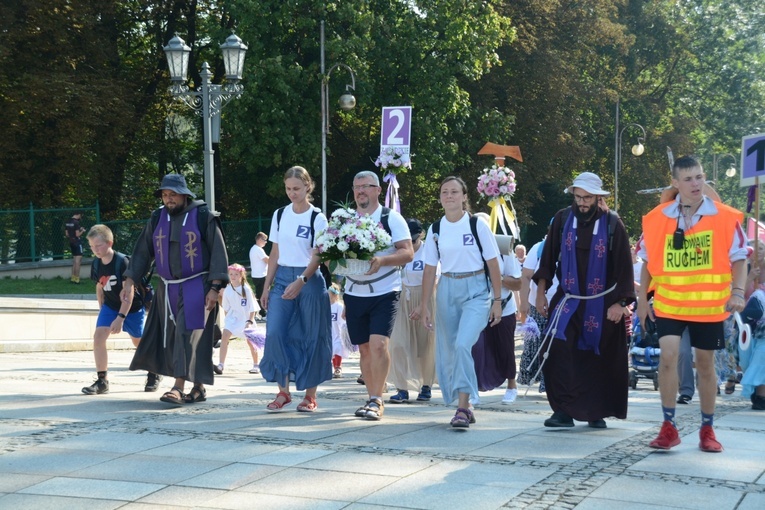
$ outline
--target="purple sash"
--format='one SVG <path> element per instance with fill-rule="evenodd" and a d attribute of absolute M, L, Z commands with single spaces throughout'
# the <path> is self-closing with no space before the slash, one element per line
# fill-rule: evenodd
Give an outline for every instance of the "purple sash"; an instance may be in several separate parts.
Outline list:
<path fill-rule="evenodd" d="M 586 289 L 585 295 L 590 296 L 601 293 L 605 289 L 608 247 L 607 246 L 607 219 L 607 214 L 596 220 L 588 259 Z M 580 296 L 576 250 L 576 239 L 577 221 L 575 213 L 571 210 L 564 226 L 561 250 L 561 279 L 560 284 L 566 295 Z M 591 350 L 599 355 L 599 344 L 601 339 L 604 304 L 604 296 L 586 300 L 584 319 L 577 345 L 580 350 Z M 581 301 L 571 296 L 563 305 L 557 324 L 555 338 L 566 340 L 565 332 L 569 321 L 576 311 Z M 561 303 L 559 303 L 553 313 L 557 313 Z"/>
<path fill-rule="evenodd" d="M 165 282 L 165 287 L 173 317 L 177 314 L 180 286 L 183 286 L 185 318 L 186 330 L 204 329 L 205 316 L 204 273 L 205 275 L 202 253 L 202 238 L 197 221 L 198 211 L 196 207 L 187 213 L 182 223 L 180 239 L 181 245 L 181 271 L 180 280 L 189 279 L 179 283 L 166 283 L 176 279 L 171 271 L 169 258 L 171 218 L 164 208 L 160 215 L 160 219 L 153 233 L 155 256 L 156 272 Z"/>

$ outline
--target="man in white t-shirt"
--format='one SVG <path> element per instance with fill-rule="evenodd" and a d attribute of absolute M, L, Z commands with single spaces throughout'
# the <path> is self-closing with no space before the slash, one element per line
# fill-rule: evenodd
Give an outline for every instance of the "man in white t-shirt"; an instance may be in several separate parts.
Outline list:
<path fill-rule="evenodd" d="M 393 245 L 376 253 L 370 261 L 371 267 L 367 274 L 347 276 L 344 297 L 347 329 L 352 343 L 359 346 L 361 370 L 369 397 L 366 403 L 355 412 L 356 416 L 378 421 L 382 417 L 384 409 L 382 398 L 390 365 L 388 345 L 394 323 L 401 286 L 401 278 L 398 268 L 413 260 L 414 253 L 408 226 L 405 219 L 398 212 L 382 207 L 378 201 L 381 190 L 378 176 L 372 171 L 361 171 L 354 178 L 353 185 L 354 197 L 359 215 L 369 215 L 380 222 L 390 232 Z"/>
<path fill-rule="evenodd" d="M 259 302 L 263 292 L 265 280 L 267 273 L 269 257 L 265 252 L 263 248 L 266 244 L 268 237 L 263 231 L 256 234 L 255 244 L 250 248 L 249 256 L 251 267 L 251 277 L 255 292 L 256 301 Z M 266 315 L 266 310 L 261 308 L 258 316 L 258 320 L 263 320 Z"/>

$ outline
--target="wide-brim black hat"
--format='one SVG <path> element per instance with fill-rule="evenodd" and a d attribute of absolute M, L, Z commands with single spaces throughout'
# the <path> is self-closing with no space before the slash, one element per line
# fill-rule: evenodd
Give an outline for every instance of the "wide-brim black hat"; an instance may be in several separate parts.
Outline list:
<path fill-rule="evenodd" d="M 162 193 L 162 190 L 170 190 L 183 195 L 189 195 L 193 199 L 197 196 L 188 189 L 184 176 L 179 174 L 168 174 L 163 177 L 161 185 L 154 193 L 156 197 L 161 197 Z"/>

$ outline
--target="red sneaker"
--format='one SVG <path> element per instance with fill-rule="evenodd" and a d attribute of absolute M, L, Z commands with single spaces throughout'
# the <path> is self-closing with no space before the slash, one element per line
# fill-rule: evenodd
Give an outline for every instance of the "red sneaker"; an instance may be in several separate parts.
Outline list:
<path fill-rule="evenodd" d="M 711 425 L 703 425 L 700 430 L 699 434 L 700 440 L 699 447 L 702 451 L 707 452 L 718 453 L 723 451 L 723 447 L 716 439 L 715 434 Z"/>
<path fill-rule="evenodd" d="M 659 434 L 649 445 L 650 447 L 658 449 L 668 450 L 671 448 L 680 444 L 680 439 L 676 428 L 670 421 L 666 420 L 662 424 Z"/>

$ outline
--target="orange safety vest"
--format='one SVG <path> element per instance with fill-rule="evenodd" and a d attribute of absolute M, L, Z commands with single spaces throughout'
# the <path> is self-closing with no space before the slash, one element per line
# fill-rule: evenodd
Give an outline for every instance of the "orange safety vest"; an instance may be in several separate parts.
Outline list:
<path fill-rule="evenodd" d="M 686 233 L 683 249 L 675 250 L 673 246 L 673 236 L 678 224 L 677 218 L 669 218 L 662 212 L 669 204 L 661 204 L 642 218 L 643 236 L 648 256 L 647 268 L 652 278 L 652 287 L 654 291 L 654 311 L 656 316 L 698 322 L 718 322 L 726 319 L 730 313 L 725 309 L 731 293 L 730 285 L 732 278 L 729 251 L 736 233 L 735 224 L 744 221 L 742 212 L 715 201 L 719 213 L 712 215 L 705 215 Z"/>

